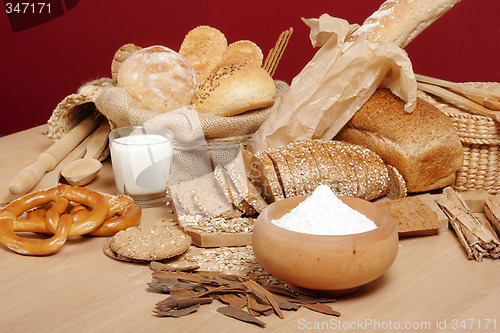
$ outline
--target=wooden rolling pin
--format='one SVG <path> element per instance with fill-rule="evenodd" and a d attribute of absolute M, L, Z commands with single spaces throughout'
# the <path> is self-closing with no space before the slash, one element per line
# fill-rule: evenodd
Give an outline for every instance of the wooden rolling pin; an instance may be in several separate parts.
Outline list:
<path fill-rule="evenodd" d="M 50 171 L 72 151 L 76 147 L 91 133 L 99 126 L 102 120 L 102 116 L 92 113 L 66 134 L 49 148 L 41 154 L 35 162 L 18 172 L 11 181 L 9 188 L 10 194 L 17 195 L 25 194 L 35 186 L 46 172 Z"/>

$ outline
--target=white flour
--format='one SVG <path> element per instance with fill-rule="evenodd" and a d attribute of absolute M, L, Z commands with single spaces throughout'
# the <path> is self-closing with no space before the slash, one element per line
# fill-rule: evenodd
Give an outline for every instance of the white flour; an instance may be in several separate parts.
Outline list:
<path fill-rule="evenodd" d="M 310 234 L 321 235 L 344 235 L 365 232 L 376 228 L 375 223 L 362 214 L 342 202 L 331 190 L 327 185 L 319 185 L 312 194 L 288 213 L 277 220 L 270 221 L 280 227 L 293 231 Z"/>

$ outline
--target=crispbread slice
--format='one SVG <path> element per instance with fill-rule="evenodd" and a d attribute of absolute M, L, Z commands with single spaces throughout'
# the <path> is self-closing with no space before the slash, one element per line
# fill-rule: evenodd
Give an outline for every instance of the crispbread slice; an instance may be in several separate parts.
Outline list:
<path fill-rule="evenodd" d="M 274 167 L 273 163 L 265 151 L 261 151 L 252 156 L 249 169 L 249 176 L 253 184 L 260 189 L 260 193 L 266 200 L 269 203 L 275 202 L 284 198 L 283 190 L 278 178 L 278 176 Z"/>
<path fill-rule="evenodd" d="M 435 211 L 431 209 L 428 205 L 417 196 L 410 196 L 403 198 L 379 203 L 377 204 L 387 210 L 397 225 L 399 235 L 408 237 L 411 236 L 420 236 L 438 234 L 441 224 Z"/>
<path fill-rule="evenodd" d="M 210 217 L 217 217 L 232 218 L 241 216 L 241 211 L 234 209 L 233 205 L 224 195 L 215 177 L 211 172 L 195 179 L 194 182 L 195 189 L 193 197 L 194 201 L 204 214 Z"/>
<path fill-rule="evenodd" d="M 195 186 L 194 179 L 189 180 L 180 183 L 175 186 L 178 200 L 182 208 L 182 211 L 187 213 L 184 215 L 204 215 L 204 213 L 196 203 L 194 199 Z"/>
<path fill-rule="evenodd" d="M 248 179 L 244 160 L 241 151 L 240 152 L 237 157 L 232 162 L 227 164 L 225 167 L 230 179 L 236 188 L 243 197 L 256 211 L 260 213 L 267 205 L 267 203 L 262 196 L 259 191 L 252 183 L 249 179 Z"/>
<path fill-rule="evenodd" d="M 248 216 L 252 216 L 257 213 L 256 209 L 247 201 L 231 179 L 230 174 L 229 176 L 228 171 L 221 167 L 220 170 L 225 182 L 228 185 L 233 204 L 241 210 L 244 214 Z"/>

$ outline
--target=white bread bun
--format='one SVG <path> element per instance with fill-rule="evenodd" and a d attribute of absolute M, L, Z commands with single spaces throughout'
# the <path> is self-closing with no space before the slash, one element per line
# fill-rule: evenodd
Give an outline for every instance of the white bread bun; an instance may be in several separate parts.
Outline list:
<path fill-rule="evenodd" d="M 214 71 L 200 86 L 195 94 L 193 102 L 198 112 L 220 116 L 231 116 L 243 113 L 243 112 L 271 106 L 274 102 L 276 94 L 276 86 L 273 80 L 266 70 L 259 66 L 248 64 L 232 64 L 234 65 L 224 66 Z"/>
<path fill-rule="evenodd" d="M 119 66 L 117 73 L 117 86 L 123 89 L 143 108 L 160 113 L 164 113 L 185 106 L 192 104 L 193 97 L 198 85 L 197 74 L 189 62 L 183 57 L 176 52 L 164 46 L 151 46 L 137 51 L 128 56 L 126 60 Z"/>
<path fill-rule="evenodd" d="M 405 112 L 404 108 L 405 102 L 399 98 L 387 89 L 378 89 L 366 103 L 356 113 L 334 139 L 346 141 L 366 147 L 375 152 L 388 164 L 396 168 L 405 179 L 408 192 L 421 192 L 445 187 L 454 183 L 455 179 L 455 173 L 462 167 L 463 159 L 463 148 L 458 135 L 449 117 L 432 105 L 419 98 L 415 109 L 412 113 Z"/>
<path fill-rule="evenodd" d="M 263 60 L 263 55 L 262 51 L 258 45 L 251 41 L 247 40 L 241 40 L 233 43 L 228 46 L 226 50 L 222 56 L 222 60 L 218 65 L 218 67 L 234 64 L 243 63 L 247 63 L 252 64 L 258 66 L 262 66 Z"/>

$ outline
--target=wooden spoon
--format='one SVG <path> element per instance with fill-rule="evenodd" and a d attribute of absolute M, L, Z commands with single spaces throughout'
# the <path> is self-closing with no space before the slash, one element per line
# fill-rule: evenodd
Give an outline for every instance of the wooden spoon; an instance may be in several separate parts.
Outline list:
<path fill-rule="evenodd" d="M 108 122 L 105 119 L 100 126 L 93 133 L 86 150 L 85 156 L 81 159 L 76 160 L 68 164 L 61 170 L 61 174 L 71 186 L 82 186 L 91 182 L 102 168 L 102 164 L 97 159 L 105 148 L 107 144 L 110 127 Z"/>

